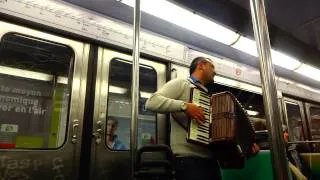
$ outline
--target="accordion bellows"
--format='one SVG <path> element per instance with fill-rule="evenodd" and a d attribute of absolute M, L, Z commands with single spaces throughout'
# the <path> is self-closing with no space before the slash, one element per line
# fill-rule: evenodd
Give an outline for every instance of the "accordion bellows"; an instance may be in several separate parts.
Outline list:
<path fill-rule="evenodd" d="M 211 129 L 212 127 L 211 133 L 212 135 L 210 141 L 211 143 L 220 142 L 226 142 L 230 141 L 238 146 L 239 152 L 244 156 L 248 155 L 251 150 L 251 146 L 255 139 L 255 132 L 253 124 L 251 123 L 245 110 L 236 98 L 229 92 L 223 92 L 216 94 L 212 95 L 211 99 L 212 105 L 212 115 L 211 122 L 212 120 Z"/>

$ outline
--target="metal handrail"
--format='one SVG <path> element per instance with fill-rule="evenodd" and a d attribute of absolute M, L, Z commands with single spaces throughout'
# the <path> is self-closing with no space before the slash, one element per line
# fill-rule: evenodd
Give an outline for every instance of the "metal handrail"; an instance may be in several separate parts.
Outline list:
<path fill-rule="evenodd" d="M 134 31 L 133 36 L 134 34 L 133 41 L 133 56 L 132 77 L 132 88 L 131 92 L 132 102 L 132 107 L 130 137 L 130 145 L 131 163 L 132 179 L 134 179 L 134 175 L 136 168 L 136 157 L 137 147 L 138 121 L 139 91 L 139 65 L 140 49 L 139 45 L 140 39 L 140 25 L 141 17 L 140 4 L 140 0 L 135 0 L 134 15 Z"/>
<path fill-rule="evenodd" d="M 273 169 L 273 176 L 275 180 L 285 180 L 290 179 L 289 172 L 288 163 L 285 152 L 285 146 L 283 138 L 281 134 L 282 130 L 281 125 L 281 113 L 278 107 L 279 107 L 277 96 L 277 90 L 275 80 L 275 74 L 272 66 L 271 51 L 268 28 L 267 23 L 264 4 L 264 0 L 250 0 L 251 15 L 252 19 L 255 38 L 260 61 L 260 70 L 262 86 L 263 98 L 264 106 L 266 114 L 267 126 L 269 133 L 269 140 L 272 159 Z"/>
<path fill-rule="evenodd" d="M 320 140 L 312 140 L 310 141 L 290 141 L 286 144 L 302 144 L 315 143 L 320 143 Z"/>

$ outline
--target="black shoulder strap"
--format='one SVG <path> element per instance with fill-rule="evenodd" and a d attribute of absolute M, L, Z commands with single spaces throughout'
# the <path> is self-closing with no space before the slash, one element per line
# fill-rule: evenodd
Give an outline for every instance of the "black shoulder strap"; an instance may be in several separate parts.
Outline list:
<path fill-rule="evenodd" d="M 195 87 L 196 85 L 196 88 L 204 92 L 208 93 L 208 91 L 206 87 L 199 83 L 195 83 L 191 78 L 188 78 L 189 82 L 193 84 Z"/>

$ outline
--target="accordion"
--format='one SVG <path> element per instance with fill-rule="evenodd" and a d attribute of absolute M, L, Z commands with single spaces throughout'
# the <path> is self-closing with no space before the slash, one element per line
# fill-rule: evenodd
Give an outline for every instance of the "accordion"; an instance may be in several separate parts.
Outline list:
<path fill-rule="evenodd" d="M 205 122 L 202 124 L 197 124 L 194 120 L 189 119 L 187 140 L 190 142 L 206 146 L 212 150 L 216 155 L 221 167 L 224 168 L 242 168 L 244 165 L 244 160 L 251 154 L 251 147 L 255 139 L 255 130 L 248 117 L 247 113 L 237 99 L 229 92 L 225 92 L 214 94 L 210 96 L 196 88 L 192 88 L 190 100 L 202 108 L 205 116 Z"/>

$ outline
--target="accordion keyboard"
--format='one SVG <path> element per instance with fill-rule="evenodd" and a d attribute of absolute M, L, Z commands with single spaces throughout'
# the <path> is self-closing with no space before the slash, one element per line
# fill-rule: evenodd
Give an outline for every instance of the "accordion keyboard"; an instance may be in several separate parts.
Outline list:
<path fill-rule="evenodd" d="M 203 124 L 199 124 L 195 121 L 192 120 L 190 123 L 189 132 L 189 139 L 195 141 L 206 144 L 209 144 L 210 127 L 211 119 L 211 115 L 210 111 L 211 111 L 210 101 L 210 97 L 206 93 L 201 91 L 197 89 L 193 89 L 192 97 L 191 98 L 192 102 L 202 108 L 203 112 L 204 112 L 205 120 Z"/>

